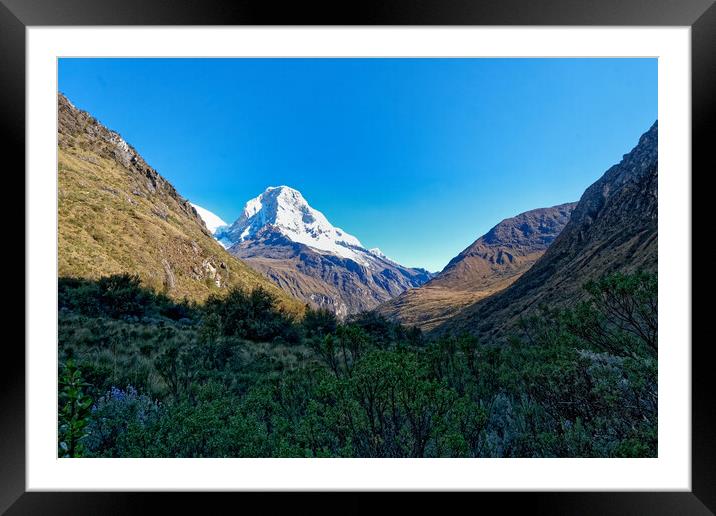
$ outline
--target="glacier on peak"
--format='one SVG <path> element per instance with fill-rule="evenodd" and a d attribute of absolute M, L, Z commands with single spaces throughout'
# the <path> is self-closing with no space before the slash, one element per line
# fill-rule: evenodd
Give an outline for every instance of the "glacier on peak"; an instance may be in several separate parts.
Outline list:
<path fill-rule="evenodd" d="M 321 212 L 311 207 L 299 191 L 284 185 L 270 187 L 246 203 L 239 217 L 233 224 L 219 228 L 214 235 L 230 252 L 292 295 L 315 307 L 331 309 L 341 321 L 350 314 L 372 309 L 382 302 L 394 297 L 408 289 L 418 287 L 431 279 L 433 275 L 425 270 L 405 267 L 389 259 L 377 248 L 369 250 L 354 236 L 331 224 Z"/>
<path fill-rule="evenodd" d="M 196 210 L 200 217 L 204 222 L 208 230 L 214 235 L 218 229 L 224 226 L 229 226 L 226 222 L 218 216 L 212 212 L 194 203 L 190 203 L 192 207 Z"/>
<path fill-rule="evenodd" d="M 368 250 L 370 253 L 381 258 L 387 259 L 387 256 L 382 252 L 380 248 L 376 247 L 375 247 Z"/>
<path fill-rule="evenodd" d="M 388 262 L 397 263 L 396 261 L 390 258 L 384 254 L 380 248 L 376 247 L 375 247 L 368 250 L 369 253 Z"/>
<path fill-rule="evenodd" d="M 222 228 L 214 235 L 225 245 L 231 245 L 250 239 L 266 226 L 271 227 L 292 241 L 345 258 L 351 259 L 363 265 L 367 265 L 366 252 L 358 238 L 331 224 L 323 213 L 311 207 L 299 191 L 290 187 L 284 185 L 268 187 L 263 193 L 247 202 L 239 218 L 229 227 Z"/>

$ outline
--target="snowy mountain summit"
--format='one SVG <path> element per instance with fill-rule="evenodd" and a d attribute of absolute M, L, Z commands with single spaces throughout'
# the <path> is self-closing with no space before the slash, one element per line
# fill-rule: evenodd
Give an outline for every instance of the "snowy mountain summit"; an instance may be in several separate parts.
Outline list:
<path fill-rule="evenodd" d="M 229 227 L 223 228 L 214 235 L 227 247 L 255 238 L 258 233 L 268 227 L 294 242 L 305 245 L 319 251 L 326 252 L 344 258 L 350 259 L 362 265 L 369 265 L 370 260 L 374 255 L 365 249 L 357 238 L 332 225 L 323 213 L 311 207 L 299 191 L 287 186 L 267 187 L 263 193 L 247 202 L 240 217 Z"/>
<path fill-rule="evenodd" d="M 246 203 L 239 218 L 229 226 L 219 227 L 214 235 L 229 251 L 292 295 L 315 307 L 321 307 L 334 311 L 340 319 L 350 314 L 372 309 L 382 302 L 392 298 L 408 289 L 420 286 L 433 276 L 428 271 L 405 267 L 387 258 L 378 248 L 366 249 L 356 237 L 331 224 L 323 213 L 311 207 L 300 192 L 287 186 L 270 187 Z"/>
<path fill-rule="evenodd" d="M 373 255 L 383 259 L 392 261 L 394 261 L 389 258 L 382 252 L 380 248 L 376 247 L 368 250 Z"/>
<path fill-rule="evenodd" d="M 212 212 L 200 206 L 193 203 L 190 203 L 194 208 L 204 222 L 208 230 L 213 234 L 220 228 L 228 225 L 225 221 L 218 216 Z"/>

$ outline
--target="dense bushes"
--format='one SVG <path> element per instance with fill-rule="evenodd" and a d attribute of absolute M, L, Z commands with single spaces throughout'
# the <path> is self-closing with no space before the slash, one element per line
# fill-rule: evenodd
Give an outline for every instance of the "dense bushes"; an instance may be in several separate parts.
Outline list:
<path fill-rule="evenodd" d="M 139 277 L 135 275 L 123 274 L 101 278 L 97 281 L 75 278 L 60 278 L 58 282 L 58 306 L 61 312 L 64 310 L 91 317 L 106 317 L 118 319 L 123 319 L 142 316 L 146 317 L 161 316 L 175 320 L 190 317 L 194 314 L 195 310 L 188 302 L 180 303 L 175 303 L 165 296 L 141 287 Z"/>
<path fill-rule="evenodd" d="M 291 318 L 277 308 L 277 299 L 270 293 L 260 287 L 250 292 L 239 289 L 234 289 L 227 295 L 222 297 L 215 295 L 209 298 L 203 309 L 204 314 L 213 316 L 218 330 L 224 336 L 238 337 L 256 341 L 267 341 L 278 339 L 294 342 L 298 342 L 298 334 Z"/>
<path fill-rule="evenodd" d="M 264 291 L 232 291 L 226 298 L 212 297 L 203 307 L 174 302 L 142 289 L 132 276 L 110 277 L 97 282 L 63 279 L 60 283 L 60 456 L 174 456 L 201 457 L 285 456 L 320 457 L 655 456 L 657 442 L 656 277 L 639 273 L 631 275 L 614 275 L 586 285 L 589 299 L 570 310 L 548 310 L 524 320 L 518 331 L 505 343 L 481 342 L 468 335 L 433 340 L 369 312 L 340 322 L 329 312 L 308 309 L 303 320 L 297 322 L 276 308 L 276 300 Z"/>

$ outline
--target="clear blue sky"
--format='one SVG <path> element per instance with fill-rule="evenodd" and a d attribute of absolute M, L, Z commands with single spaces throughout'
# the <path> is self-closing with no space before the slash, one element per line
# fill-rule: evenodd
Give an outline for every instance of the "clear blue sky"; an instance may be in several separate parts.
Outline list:
<path fill-rule="evenodd" d="M 578 200 L 584 190 L 635 145 L 639 137 L 657 118 L 657 59 L 60 59 L 58 88 L 74 103 L 120 134 L 185 197 L 233 223 L 246 201 L 270 186 L 285 184 L 300 190 L 313 207 L 323 212 L 333 224 L 358 237 L 366 247 L 380 247 L 388 256 L 406 265 L 441 270 L 450 259 L 501 220 L 527 210 Z"/>

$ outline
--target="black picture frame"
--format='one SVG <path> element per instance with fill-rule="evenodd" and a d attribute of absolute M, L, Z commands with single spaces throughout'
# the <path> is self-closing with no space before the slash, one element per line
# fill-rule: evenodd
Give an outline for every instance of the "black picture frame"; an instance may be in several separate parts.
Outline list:
<path fill-rule="evenodd" d="M 712 0 L 507 0 L 487 2 L 476 0 L 420 0 L 313 3 L 289 2 L 280 6 L 271 1 L 239 0 L 235 2 L 178 0 L 0 0 L 0 120 L 5 135 L 2 141 L 6 180 L 15 179 L 17 191 L 24 190 L 25 146 L 25 29 L 29 26 L 54 25 L 553 25 L 691 26 L 692 64 L 692 170 L 716 170 L 708 129 L 714 125 L 714 99 L 716 95 L 716 6 Z M 680 514 L 713 514 L 716 510 L 716 426 L 714 422 L 714 387 L 709 356 L 710 340 L 692 340 L 692 492 L 474 493 L 478 500 L 467 502 L 483 508 L 497 503 L 501 512 L 522 508 L 536 514 Z M 5 366 L 0 379 L 0 510 L 10 514 L 131 514 L 151 509 L 154 502 L 205 512 L 210 495 L 178 493 L 26 493 L 25 485 L 25 353 L 19 338 L 10 339 L 7 333 L 4 340 Z M 377 494 L 352 495 L 339 506 L 342 513 L 357 509 L 371 510 Z M 316 495 L 306 494 L 291 502 L 294 508 L 337 510 L 335 505 L 314 499 Z M 273 504 L 277 497 L 268 502 L 266 494 L 244 494 L 247 509 L 257 502 Z M 425 506 L 425 499 L 420 493 L 402 497 L 405 504 Z M 212 494 L 211 502 L 226 500 L 236 494 Z"/>

